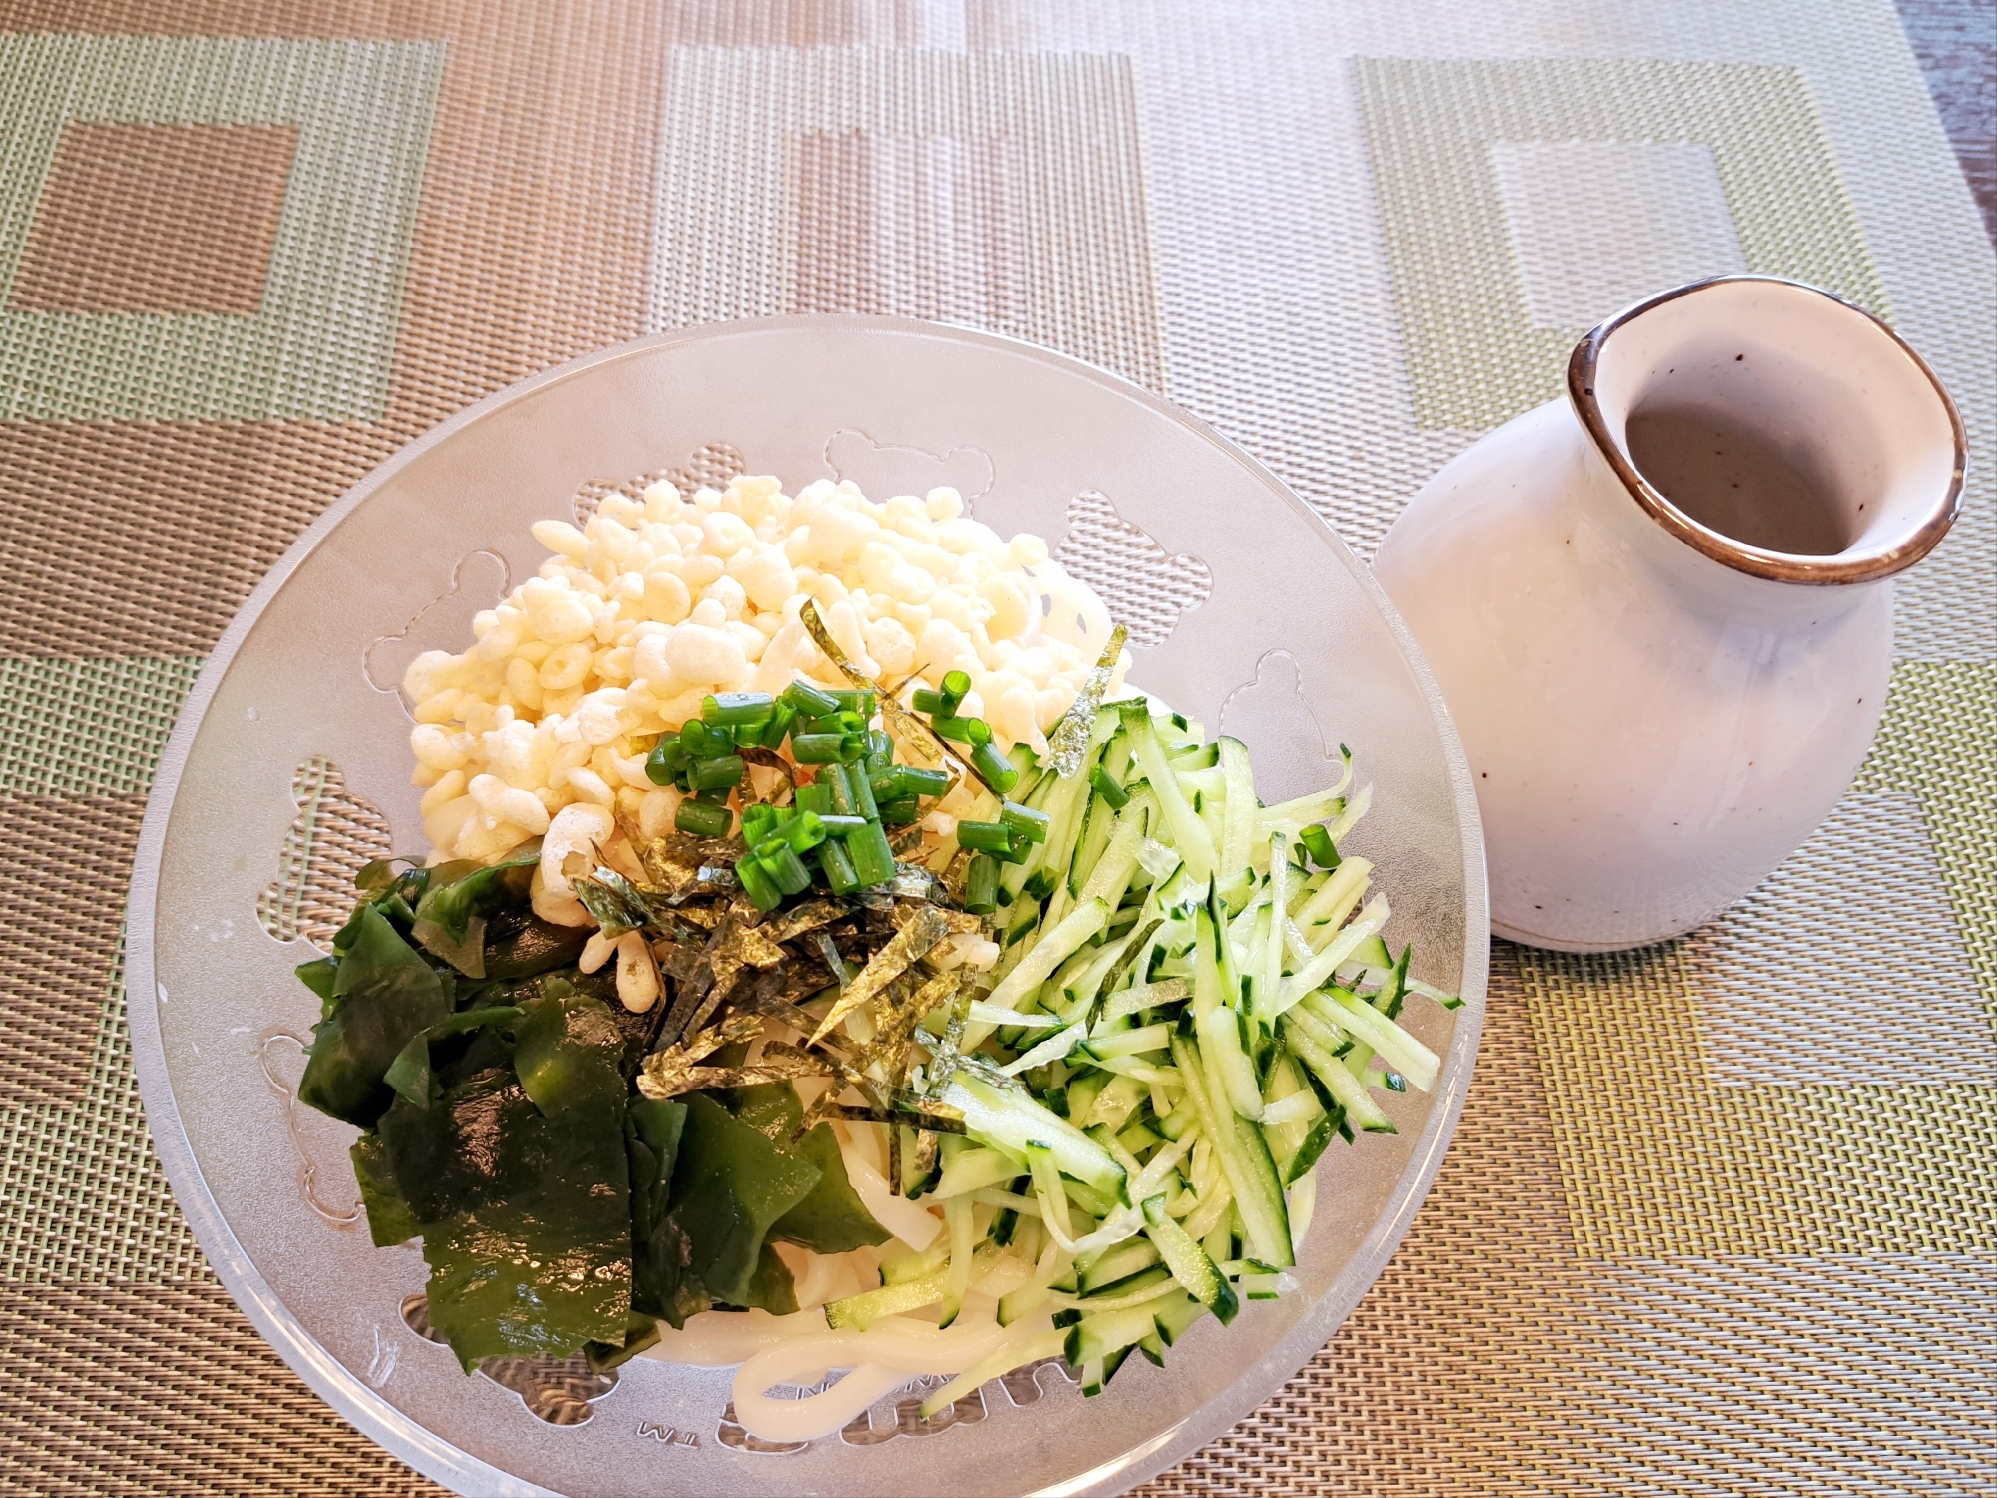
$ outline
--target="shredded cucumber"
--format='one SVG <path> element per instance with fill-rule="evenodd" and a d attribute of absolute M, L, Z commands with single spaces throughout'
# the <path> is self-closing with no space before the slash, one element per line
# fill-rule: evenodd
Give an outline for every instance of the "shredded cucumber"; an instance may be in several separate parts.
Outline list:
<path fill-rule="evenodd" d="M 1002 1324 L 1054 1308 L 1060 1347 L 1094 1393 L 1136 1347 L 1155 1362 L 1204 1314 L 1231 1322 L 1245 1302 L 1289 1293 L 1296 1243 L 1316 1206 L 1315 1166 L 1332 1139 L 1395 1129 L 1381 1096 L 1436 1084 L 1440 1058 L 1398 1022 L 1408 994 L 1451 1005 L 1449 995 L 1408 975 L 1409 952 L 1393 958 L 1381 934 L 1391 915 L 1368 860 L 1335 847 L 1368 806 L 1368 792 L 1349 794 L 1351 755 L 1331 788 L 1266 808 L 1255 797 L 1247 750 L 1231 738 L 1208 744 L 1188 721 L 1156 716 L 1137 698 L 1099 711 L 1080 772 L 1067 778 L 1025 763 L 1016 795 L 1046 836 L 1002 872 L 997 938 L 1006 949 L 990 990 L 965 1003 L 956 1050 L 938 1050 L 928 1098 L 961 1117 L 967 1136 L 946 1143 L 931 1192 L 943 1203 L 948 1231 L 926 1251 L 884 1261 L 885 1285 L 829 1308 L 839 1326 L 940 1302 L 946 1324 L 973 1282 L 978 1254 L 1026 1253 L 1034 1271 L 999 1300 Z M 1043 1336 L 993 1353 L 992 1369 L 1052 1343 Z"/>

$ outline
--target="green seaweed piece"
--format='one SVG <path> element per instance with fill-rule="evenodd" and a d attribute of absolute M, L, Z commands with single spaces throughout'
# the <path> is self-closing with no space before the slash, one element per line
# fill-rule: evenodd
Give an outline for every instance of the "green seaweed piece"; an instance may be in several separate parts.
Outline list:
<path fill-rule="evenodd" d="M 429 1030 L 411 1039 L 385 1073 L 384 1081 L 401 1098 L 420 1108 L 429 1108 L 434 1096 Z"/>
<path fill-rule="evenodd" d="M 869 1213 L 849 1181 L 836 1137 L 829 1124 L 820 1122 L 800 1138 L 792 1138 L 802 1121 L 803 1108 L 793 1085 L 785 1082 L 732 1089 L 726 1098 L 737 1119 L 762 1133 L 777 1149 L 818 1169 L 820 1178 L 808 1196 L 772 1225 L 768 1236 L 826 1254 L 843 1253 L 862 1246 L 879 1245 L 893 1235 Z"/>
<path fill-rule="evenodd" d="M 409 1208 L 398 1192 L 384 1151 L 378 1136 L 371 1131 L 362 1133 L 349 1150 L 368 1221 L 372 1241 L 377 1248 L 395 1246 L 416 1237 L 420 1228 Z"/>
<path fill-rule="evenodd" d="M 606 1105 L 623 1101 L 629 1087 L 620 1070 L 628 1041 L 610 1009 L 599 999 L 582 993 L 550 994 L 521 1006 L 512 1061 L 523 1088 L 544 1113 L 552 1114 L 580 1107 Z"/>
<path fill-rule="evenodd" d="M 483 958 L 484 975 L 489 978 L 520 979 L 574 966 L 592 932 L 590 928 L 557 925 L 544 921 L 527 910 L 505 910 L 487 920 Z"/>
<path fill-rule="evenodd" d="M 799 1309 L 792 1274 L 769 1240 L 762 1245 L 756 1270 L 750 1282 L 748 1297 L 740 1305 L 745 1309 L 762 1309 L 776 1315 L 791 1315 Z"/>
<path fill-rule="evenodd" d="M 322 1000 L 322 1008 L 331 1004 L 335 996 L 334 989 L 339 963 L 335 958 L 328 956 L 298 965 L 294 970 L 296 975 L 305 986 Z"/>
<path fill-rule="evenodd" d="M 569 1356 L 593 1341 L 624 1341 L 631 1312 L 631 1224 L 623 1103 L 580 1103 L 551 1116 L 543 1113 L 514 1076 L 496 1072 L 446 1092 L 427 1110 L 400 1099 L 382 1116 L 379 1136 L 397 1188 L 423 1233 L 425 1258 L 432 1270 L 428 1293 L 431 1321 L 468 1369 L 485 1356 Z"/>
<path fill-rule="evenodd" d="M 688 1109 L 683 1102 L 636 1098 L 629 1104 L 626 1119 L 634 1261 L 633 1314 L 664 1317 L 681 1326 L 686 1316 L 707 1308 L 708 1299 L 697 1287 L 683 1286 L 687 1250 L 685 1234 L 667 1220 L 680 1138 Z"/>
<path fill-rule="evenodd" d="M 625 1336 L 621 1344 L 594 1340 L 583 1349 L 591 1372 L 602 1373 L 615 1369 L 659 1341 L 661 1334 L 657 1319 L 634 1312 L 628 1323 Z"/>
<path fill-rule="evenodd" d="M 518 1007 L 501 1006 L 466 1010 L 453 1014 L 411 1039 L 383 1077 L 392 1090 L 417 1107 L 427 1108 L 437 1095 L 438 1080 L 434 1067 L 435 1047 L 438 1043 L 476 1031 L 505 1028 L 522 1019 L 523 1011 Z M 502 1054 L 510 1057 L 512 1048 L 510 1041 L 505 1041 Z M 463 1054 L 470 1054 L 474 1048 L 468 1046 Z"/>
<path fill-rule="evenodd" d="M 531 1183 L 536 1173 L 531 1125 L 544 1117 L 511 1074 L 494 1071 L 445 1092 L 428 1108 L 400 1099 L 381 1116 L 378 1131 L 396 1187 L 420 1224 L 434 1224 L 503 1200 Z"/>
<path fill-rule="evenodd" d="M 680 1250 L 679 1264 L 660 1267 L 677 1271 L 673 1283 L 660 1285 L 661 1312 L 680 1325 L 685 1313 L 674 1316 L 675 1303 L 684 1304 L 683 1290 L 738 1306 L 752 1304 L 765 1239 L 771 1226 L 810 1195 L 821 1174 L 815 1166 L 784 1154 L 759 1131 L 739 1121 L 713 1098 L 695 1092 L 684 1099 L 687 1110 L 672 1181 L 672 1206 L 660 1228 L 665 1242 L 654 1247 Z M 683 1245 L 672 1243 L 674 1233 L 685 1239 Z"/>
<path fill-rule="evenodd" d="M 364 1128 L 372 1126 L 396 1096 L 385 1080 L 386 1072 L 413 1038 L 451 1013 L 452 996 L 442 977 L 400 936 L 381 912 L 365 904 L 355 913 L 353 942 L 340 960 L 328 1013 L 315 1028 L 309 1058 L 298 1092 L 299 1100 L 331 1116 Z"/>
<path fill-rule="evenodd" d="M 539 840 L 524 845 L 499 863 L 488 865 L 459 860 L 430 871 L 413 914 L 410 933 L 415 941 L 465 975 L 475 979 L 489 976 L 484 959 L 488 921 L 501 911 L 522 904 L 528 897 L 532 866 L 539 861 Z"/>

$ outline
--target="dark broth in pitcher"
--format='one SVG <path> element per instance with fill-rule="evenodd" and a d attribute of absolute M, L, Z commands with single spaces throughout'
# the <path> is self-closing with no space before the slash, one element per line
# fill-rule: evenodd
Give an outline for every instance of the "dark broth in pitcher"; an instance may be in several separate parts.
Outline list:
<path fill-rule="evenodd" d="M 1843 550 L 1852 539 L 1835 495 L 1746 419 L 1710 406 L 1640 408 L 1629 417 L 1626 430 L 1627 452 L 1645 479 L 1680 511 L 1707 528 L 1745 544 L 1793 555 L 1831 555 Z"/>

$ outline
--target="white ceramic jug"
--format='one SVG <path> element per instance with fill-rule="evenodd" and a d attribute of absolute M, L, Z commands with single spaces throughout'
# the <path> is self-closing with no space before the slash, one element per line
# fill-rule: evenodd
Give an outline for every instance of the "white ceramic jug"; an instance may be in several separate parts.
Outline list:
<path fill-rule="evenodd" d="M 1698 926 L 1761 880 L 1813 830 L 1846 789 L 1880 720 L 1892 657 L 1891 576 L 1923 557 L 1949 529 L 1959 505 L 1966 442 L 1959 416 L 1931 369 L 1884 323 L 1827 293 L 1776 278 L 1728 275 L 1640 302 L 1589 332 L 1570 358 L 1567 395 L 1511 421 L 1450 462 L 1411 502 L 1382 544 L 1374 570 L 1425 651 L 1462 736 L 1484 817 L 1494 932 L 1534 946 L 1593 952 L 1649 944 Z"/>

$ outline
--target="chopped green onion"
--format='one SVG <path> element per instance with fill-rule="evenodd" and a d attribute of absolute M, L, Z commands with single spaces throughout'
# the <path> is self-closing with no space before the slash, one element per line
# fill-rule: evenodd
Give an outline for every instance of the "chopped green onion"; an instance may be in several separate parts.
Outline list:
<path fill-rule="evenodd" d="M 798 856 L 797 850 L 779 841 L 771 851 L 759 853 L 755 861 L 785 895 L 798 894 L 810 885 L 810 874 Z"/>
<path fill-rule="evenodd" d="M 953 670 L 946 673 L 941 684 L 941 691 L 946 696 L 959 701 L 969 693 L 972 685 L 971 680 L 967 673 L 961 670 Z"/>
<path fill-rule="evenodd" d="M 844 845 L 835 838 L 829 838 L 814 850 L 831 891 L 836 894 L 850 893 L 860 887 L 860 882 L 852 860 Z"/>
<path fill-rule="evenodd" d="M 742 887 L 759 910 L 766 912 L 773 910 L 780 904 L 784 893 L 775 880 L 755 858 L 744 858 L 737 863 L 735 872 Z"/>
<path fill-rule="evenodd" d="M 867 819 L 858 816 L 827 813 L 819 816 L 819 824 L 829 837 L 844 837 L 867 826 Z"/>
<path fill-rule="evenodd" d="M 774 749 L 781 746 L 789 732 L 795 717 L 793 710 L 786 704 L 778 703 L 773 709 L 770 717 L 758 724 L 738 726 L 735 731 L 738 744 L 752 744 Z"/>
<path fill-rule="evenodd" d="M 744 761 L 737 755 L 725 754 L 712 758 L 696 760 L 693 766 L 693 783 L 696 790 L 703 791 L 733 787 L 741 783 L 746 766 Z"/>
<path fill-rule="evenodd" d="M 1114 781 L 1106 772 L 1100 764 L 1090 769 L 1089 780 L 1094 790 L 1115 810 L 1121 811 L 1130 799 L 1129 793 Z"/>
<path fill-rule="evenodd" d="M 668 734 L 661 737 L 647 758 L 646 765 L 647 778 L 656 785 L 665 786 L 673 784 L 677 773 L 687 762 L 687 754 L 677 736 Z"/>
<path fill-rule="evenodd" d="M 992 790 L 1002 796 L 1008 793 L 1018 783 L 1019 773 L 990 742 L 978 744 L 974 749 L 971 758 L 972 767 Z"/>
<path fill-rule="evenodd" d="M 950 788 L 951 778 L 947 771 L 909 766 L 897 766 L 893 768 L 899 780 L 901 794 L 934 798 L 946 794 Z"/>
<path fill-rule="evenodd" d="M 864 732 L 866 722 L 855 713 L 840 711 L 831 714 L 799 719 L 795 730 L 802 734 L 837 734 L 842 735 Z"/>
<path fill-rule="evenodd" d="M 946 772 L 899 765 L 889 765 L 870 775 L 870 785 L 877 803 L 908 798 L 939 796 L 947 792 L 951 779 Z"/>
<path fill-rule="evenodd" d="M 956 834 L 960 846 L 979 851 L 1009 856 L 1013 850 L 1014 832 L 1011 826 L 1003 822 L 989 822 L 961 820 L 957 823 Z"/>
<path fill-rule="evenodd" d="M 790 707 L 796 714 L 817 717 L 837 712 L 841 706 L 837 697 L 802 680 L 794 680 L 786 689 L 779 700 Z"/>
<path fill-rule="evenodd" d="M 844 767 L 836 763 L 826 763 L 820 771 L 816 784 L 826 787 L 829 792 L 832 812 L 842 816 L 863 816 L 856 802 Z"/>
<path fill-rule="evenodd" d="M 1009 800 L 1002 802 L 1001 821 L 1016 834 L 1016 838 L 1035 843 L 1044 843 L 1047 838 L 1051 819 L 1046 812 L 1020 805 Z"/>
<path fill-rule="evenodd" d="M 841 760 L 847 737 L 842 733 L 795 734 L 790 741 L 792 756 L 800 764 L 832 764 Z"/>
<path fill-rule="evenodd" d="M 863 768 L 850 765 L 842 767 L 843 778 L 849 788 L 852 802 L 851 813 L 870 819 L 878 817 L 877 804 L 872 792 L 868 777 Z"/>
<path fill-rule="evenodd" d="M 871 822 L 847 837 L 845 845 L 859 881 L 863 886 L 884 883 L 896 876 L 895 862 L 884 831 L 878 823 Z"/>
<path fill-rule="evenodd" d="M 709 724 L 739 725 L 758 724 L 768 720 L 774 712 L 774 700 L 769 694 L 760 692 L 732 692 L 707 695 L 703 700 L 701 715 L 703 721 Z"/>
<path fill-rule="evenodd" d="M 777 809 L 765 803 L 756 803 L 745 808 L 741 816 L 743 839 L 753 848 L 774 832 L 779 824 Z"/>
<path fill-rule="evenodd" d="M 797 787 L 793 799 L 794 808 L 800 812 L 810 811 L 818 814 L 822 817 L 833 812 L 831 788 L 823 784 L 814 783 Z"/>
<path fill-rule="evenodd" d="M 936 714 L 931 717 L 930 726 L 937 735 L 945 739 L 966 743 L 974 743 L 974 725 L 981 725 L 983 720 L 944 714 Z M 989 725 L 982 725 L 986 728 L 987 742 L 989 738 Z"/>
<path fill-rule="evenodd" d="M 1298 837 L 1313 861 L 1318 867 L 1329 870 L 1336 869 L 1342 860 L 1326 828 L 1320 824 L 1303 828 Z"/>
<path fill-rule="evenodd" d="M 797 852 L 807 851 L 825 840 L 829 831 L 823 818 L 814 813 L 807 812 L 785 819 L 779 819 L 778 824 L 762 838 L 755 840 L 754 845 L 759 856 L 766 854 L 773 843 L 779 843 Z M 745 811 L 744 817 L 746 837 L 747 815 Z"/>
<path fill-rule="evenodd" d="M 956 704 L 943 693 L 929 688 L 918 688 L 912 695 L 911 706 L 914 711 L 933 715 L 940 714 L 947 715 L 952 712 Z"/>
<path fill-rule="evenodd" d="M 678 830 L 709 838 L 722 838 L 727 836 L 734 820 L 732 812 L 724 805 L 718 805 L 689 798 L 682 801 L 675 813 L 674 825 Z"/>
<path fill-rule="evenodd" d="M 678 741 L 689 758 L 703 757 L 708 754 L 710 731 L 708 725 L 698 719 L 692 719 L 682 726 L 678 734 Z"/>
<path fill-rule="evenodd" d="M 990 914 L 996 911 L 999 873 L 999 863 L 986 853 L 980 852 L 973 855 L 967 872 L 963 908 L 971 914 Z M 960 833 L 963 824 L 959 823 Z"/>
<path fill-rule="evenodd" d="M 875 698 L 872 689 L 828 689 L 825 694 L 835 699 L 842 710 L 859 714 L 863 720 L 871 719 L 875 710 Z"/>
<path fill-rule="evenodd" d="M 921 814 L 918 801 L 911 796 L 877 802 L 879 814 L 883 823 L 898 826 L 915 822 Z"/>

